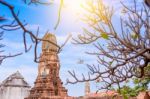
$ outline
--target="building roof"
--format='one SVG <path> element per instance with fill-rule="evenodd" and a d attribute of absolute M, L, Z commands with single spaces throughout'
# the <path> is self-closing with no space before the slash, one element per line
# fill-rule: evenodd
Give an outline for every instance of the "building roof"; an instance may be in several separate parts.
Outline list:
<path fill-rule="evenodd" d="M 28 83 L 24 80 L 24 78 L 20 73 L 18 70 L 17 72 L 11 75 L 4 80 L 0 86 L 7 87 L 7 86 L 16 87 L 30 87 Z"/>
<path fill-rule="evenodd" d="M 118 95 L 118 93 L 114 91 L 109 90 L 107 91 L 95 93 L 91 93 L 86 96 L 88 97 L 99 97 L 112 96 Z"/>

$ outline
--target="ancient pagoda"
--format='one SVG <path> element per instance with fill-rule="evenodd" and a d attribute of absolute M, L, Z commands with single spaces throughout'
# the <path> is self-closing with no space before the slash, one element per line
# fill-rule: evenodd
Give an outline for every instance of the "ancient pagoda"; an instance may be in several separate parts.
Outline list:
<path fill-rule="evenodd" d="M 53 43 L 46 42 L 48 41 L 43 41 L 42 44 L 42 53 L 40 58 L 40 62 L 38 68 L 38 75 L 36 80 L 35 83 L 34 87 L 31 89 L 30 94 L 26 99 L 65 99 L 69 99 L 65 97 L 69 96 L 67 94 L 67 90 L 62 86 L 63 84 L 59 76 L 60 65 L 58 56 L 57 54 L 58 50 L 56 38 L 54 34 L 46 33 L 44 37 L 43 38 L 44 40 L 48 40 Z"/>

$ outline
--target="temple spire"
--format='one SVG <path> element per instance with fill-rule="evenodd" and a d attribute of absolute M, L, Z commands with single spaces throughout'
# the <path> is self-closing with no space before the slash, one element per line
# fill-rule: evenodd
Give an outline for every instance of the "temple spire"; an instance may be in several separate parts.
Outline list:
<path fill-rule="evenodd" d="M 87 82 L 85 82 L 85 95 L 88 95 L 90 92 L 90 84 L 87 80 Z"/>

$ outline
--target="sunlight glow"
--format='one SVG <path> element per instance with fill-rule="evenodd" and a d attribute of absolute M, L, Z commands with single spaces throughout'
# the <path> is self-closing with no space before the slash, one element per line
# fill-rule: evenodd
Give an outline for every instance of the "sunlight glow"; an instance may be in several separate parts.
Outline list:
<path fill-rule="evenodd" d="M 78 12 L 78 11 L 82 10 L 82 9 L 81 5 L 85 3 L 85 0 L 64 0 L 64 7 L 68 9 L 73 10 Z"/>
<path fill-rule="evenodd" d="M 64 20 L 69 21 L 73 21 L 74 19 L 74 22 L 79 21 L 81 16 L 81 14 L 82 14 L 84 9 L 82 7 L 83 3 L 84 5 L 87 0 L 64 0 L 64 2 L 62 10 L 62 18 L 63 16 Z"/>

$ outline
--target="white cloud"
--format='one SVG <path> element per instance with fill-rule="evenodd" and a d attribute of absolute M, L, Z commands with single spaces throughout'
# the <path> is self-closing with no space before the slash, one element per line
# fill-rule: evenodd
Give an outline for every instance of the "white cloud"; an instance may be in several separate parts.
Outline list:
<path fill-rule="evenodd" d="M 60 45 L 64 43 L 67 39 L 69 35 L 63 35 L 59 36 L 60 35 L 56 36 L 58 44 Z M 67 43 L 67 45 L 70 44 L 71 39 L 71 37 Z"/>
<path fill-rule="evenodd" d="M 24 48 L 24 46 L 22 42 L 18 42 L 9 40 L 8 39 L 4 39 L 3 41 L 2 39 L 2 44 L 6 45 L 4 46 L 11 49 L 12 51 L 12 49 L 15 50 L 20 50 Z"/>

